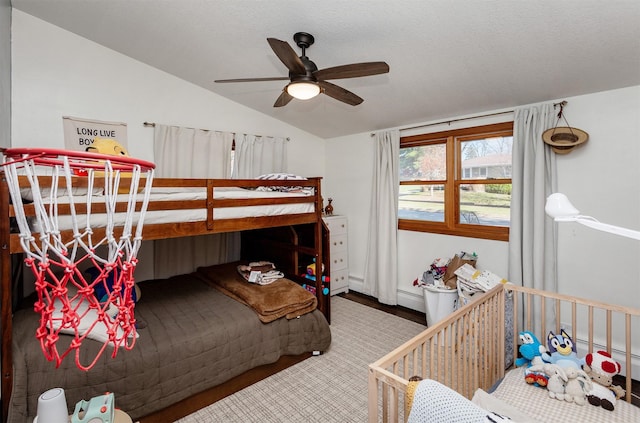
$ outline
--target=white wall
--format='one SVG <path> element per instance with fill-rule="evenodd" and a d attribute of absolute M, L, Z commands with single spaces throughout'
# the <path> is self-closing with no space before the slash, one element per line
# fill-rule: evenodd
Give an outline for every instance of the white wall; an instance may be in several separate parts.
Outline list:
<path fill-rule="evenodd" d="M 152 161 L 152 129 L 143 127 L 142 122 L 147 121 L 203 128 L 290 137 L 289 171 L 296 173 L 324 177 L 324 198 L 332 197 L 336 213 L 349 217 L 349 233 L 350 287 L 356 291 L 361 286 L 366 251 L 373 154 L 373 141 L 369 133 L 324 140 L 249 109 L 14 9 L 13 14 L 12 145 L 63 147 L 62 115 L 128 122 L 129 150 L 135 156 Z M 559 186 L 582 211 L 608 223 L 640 229 L 640 191 L 638 187 L 640 168 L 640 86 L 570 98 L 565 113 L 571 124 L 590 133 L 590 141 L 566 156 L 558 156 Z M 560 249 L 559 262 L 560 292 L 638 306 L 640 269 L 633 265 L 639 257 L 640 244 L 570 224 L 560 227 L 559 241 Z M 461 250 L 474 251 L 479 255 L 478 267 L 507 276 L 507 243 L 503 242 L 400 231 L 400 252 L 399 299 L 401 304 L 423 310 L 421 292 L 410 284 L 436 257 L 450 257 Z M 311 155 L 326 156 L 325 167 L 321 161 L 296 160 Z M 492 122 L 471 122 L 475 125 Z M 443 129 L 435 126 L 431 131 Z"/>
<path fill-rule="evenodd" d="M 589 141 L 569 154 L 558 156 L 558 170 L 559 190 L 567 194 L 577 208 L 605 222 L 640 230 L 640 86 L 570 98 L 564 113 L 571 125 L 583 129 L 591 135 Z M 640 257 L 640 243 L 611 235 L 600 233 L 572 224 L 565 224 L 559 228 L 559 291 L 566 294 L 607 301 L 630 306 L 640 306 L 640 267 L 635 265 Z M 324 196 L 334 198 L 335 214 L 346 214 L 349 218 L 350 289 L 361 291 L 368 234 L 368 211 L 370 206 L 373 150 L 373 140 L 369 132 L 355 135 L 327 140 L 326 153 L 327 178 L 324 185 Z M 419 310 L 424 310 L 420 290 L 412 286 L 412 281 L 438 257 L 450 257 L 462 250 L 479 254 L 478 267 L 506 277 L 508 273 L 507 255 L 508 243 L 504 242 L 404 231 L 399 232 L 399 304 Z M 494 122 L 466 121 L 468 126 Z M 441 126 L 425 128 L 425 132 L 442 130 Z"/>
<path fill-rule="evenodd" d="M 11 74 L 11 6 L 9 0 L 0 0 L 0 147 L 10 147 L 11 123 L 11 86 L 10 82 Z"/>
<path fill-rule="evenodd" d="M 288 171 L 306 176 L 324 176 L 324 140 L 306 132 L 235 103 L 204 89 L 189 83 L 17 10 L 13 8 L 12 44 L 13 58 L 12 81 L 13 95 L 12 126 L 12 147 L 41 147 L 64 148 L 62 116 L 70 116 L 127 123 L 129 152 L 132 156 L 153 161 L 153 128 L 142 126 L 145 121 L 182 126 L 243 133 L 290 137 Z M 149 246 L 144 246 L 140 255 L 140 264 L 136 274 L 138 281 L 151 277 L 150 267 L 143 264 L 152 258 Z M 317 156 L 317 160 L 296 159 Z"/>

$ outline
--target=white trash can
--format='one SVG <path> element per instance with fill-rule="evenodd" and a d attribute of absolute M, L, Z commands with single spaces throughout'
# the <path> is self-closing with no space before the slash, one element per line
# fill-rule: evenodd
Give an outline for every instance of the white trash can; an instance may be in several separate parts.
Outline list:
<path fill-rule="evenodd" d="M 458 297 L 458 291 L 456 290 L 426 285 L 422 287 L 423 291 L 426 313 L 427 326 L 429 327 L 451 314 L 456 308 Z"/>

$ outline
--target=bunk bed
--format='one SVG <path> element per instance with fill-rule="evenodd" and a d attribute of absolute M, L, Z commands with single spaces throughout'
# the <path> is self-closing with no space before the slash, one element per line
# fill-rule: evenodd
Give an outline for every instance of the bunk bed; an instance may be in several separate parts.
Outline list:
<path fill-rule="evenodd" d="M 323 294 L 323 284 L 303 278 L 306 265 L 314 260 L 328 264 L 327 250 L 328 230 L 322 220 L 321 178 L 299 180 L 154 179 L 143 232 L 144 241 L 242 231 L 241 262 L 201 268 L 194 273 L 161 280 L 138 282 L 143 294 L 135 309 L 136 316 L 147 326 L 137 330 L 140 336 L 132 350 L 119 352 L 114 359 L 104 353 L 94 368 L 86 373 L 74 367 L 73 360 L 68 360 L 56 369 L 43 356 L 33 335 L 38 317 L 31 306 L 22 307 L 20 280 L 14 276 L 22 265 L 20 240 L 12 224 L 15 215 L 4 173 L 0 189 L 2 264 L 1 306 L 2 354 L 2 391 L 3 421 L 27 421 L 35 415 L 38 396 L 55 384 L 64 388 L 70 409 L 78 401 L 102 394 L 106 391 L 114 392 L 117 406 L 141 422 L 173 421 L 244 387 L 326 349 L 330 344 L 330 297 Z M 254 310 L 222 293 L 216 286 L 219 278 L 238 279 L 237 264 L 256 260 L 270 260 L 298 287 L 303 284 L 312 287 L 315 310 L 264 324 Z M 69 208 L 62 199 L 59 204 L 60 222 L 69 214 Z M 106 211 L 99 201 L 92 208 L 92 218 Z M 87 189 L 83 178 L 74 176 L 74 188 Z M 100 345 L 84 341 L 88 357 Z M 27 216 L 34 213 L 28 204 L 24 206 Z M 82 202 L 76 202 L 76 210 L 82 214 Z M 93 230 L 98 234 L 103 230 L 97 222 Z M 29 186 L 24 177 L 20 177 L 20 186 Z M 116 211 L 124 210 L 127 205 L 118 203 Z M 126 178 L 121 181 L 121 186 L 128 187 Z M 233 319 L 232 328 L 224 324 Z"/>
<path fill-rule="evenodd" d="M 509 284 L 500 284 L 483 295 L 476 294 L 469 303 L 369 365 L 368 422 L 426 421 L 423 411 L 435 413 L 446 403 L 446 412 L 453 410 L 466 416 L 483 416 L 473 421 L 494 421 L 488 415 L 492 412 L 511 417 L 513 421 L 553 422 L 563 420 L 598 422 L 640 422 L 640 409 L 632 392 L 635 362 L 634 339 L 640 319 L 640 309 L 611 304 Z M 521 331 L 529 331 L 546 344 L 548 332 L 560 333 L 563 328 L 577 344 L 578 358 L 597 351 L 607 351 L 621 366 L 620 375 L 616 375 L 613 382 L 625 390 L 624 396 L 616 401 L 614 411 L 587 403 L 579 406 L 575 400 L 551 398 L 547 389 L 526 382 L 524 374 L 526 366 L 516 367 Z M 418 401 L 429 406 L 412 407 Z M 422 382 L 427 389 L 415 388 Z M 439 421 L 446 419 L 441 412 Z"/>

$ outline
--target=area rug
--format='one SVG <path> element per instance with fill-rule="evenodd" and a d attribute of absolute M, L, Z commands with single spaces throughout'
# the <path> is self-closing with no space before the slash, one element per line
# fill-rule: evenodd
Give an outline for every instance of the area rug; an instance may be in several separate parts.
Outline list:
<path fill-rule="evenodd" d="M 178 421 L 182 423 L 219 422 L 281 422 L 286 423 L 331 422 L 342 423 L 367 421 L 367 389 L 368 365 L 424 330 L 426 326 L 368 307 L 335 295 L 331 300 L 331 319 L 332 343 L 330 349 L 319 356 L 310 358 L 296 365 L 286 369 L 237 393 L 223 399 Z"/>

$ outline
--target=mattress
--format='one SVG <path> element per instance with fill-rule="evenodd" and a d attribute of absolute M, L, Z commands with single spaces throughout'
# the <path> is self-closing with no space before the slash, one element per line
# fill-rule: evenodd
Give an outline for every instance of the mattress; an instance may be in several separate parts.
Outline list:
<path fill-rule="evenodd" d="M 582 405 L 550 398 L 546 389 L 527 384 L 524 380 L 524 368 L 517 368 L 508 372 L 502 381 L 492 393 L 492 397 L 500 400 L 516 408 L 523 413 L 531 417 L 531 421 L 542 422 L 553 422 L 566 421 L 568 417 L 575 422 L 591 422 L 595 423 L 608 422 L 640 422 L 640 408 L 621 400 L 617 400 L 614 411 L 610 411 L 588 404 Z"/>
<path fill-rule="evenodd" d="M 252 190 L 235 187 L 216 187 L 213 193 L 213 198 L 217 200 L 232 199 L 263 199 L 308 197 L 310 202 L 300 203 L 246 206 L 238 207 L 225 207 L 215 208 L 213 215 L 214 220 L 272 216 L 310 213 L 314 212 L 314 198 L 312 190 L 289 191 L 290 192 Z M 162 224 L 178 222 L 192 222 L 205 221 L 207 217 L 207 208 L 191 209 L 152 211 L 146 211 L 144 224 Z M 183 201 L 206 200 L 207 196 L 206 188 L 153 188 L 149 200 L 155 202 L 168 201 Z M 95 214 L 91 213 L 90 218 L 90 227 L 104 227 L 107 223 L 107 216 L 103 214 Z M 58 229 L 63 230 L 72 228 L 72 217 L 60 215 L 57 219 Z M 115 213 L 113 223 L 117 226 L 124 224 L 126 213 Z M 87 204 L 88 198 L 84 195 L 74 195 L 72 201 L 76 204 Z M 82 214 L 77 216 L 79 228 L 84 228 L 87 224 L 86 215 Z M 91 204 L 105 202 L 105 197 L 101 195 L 91 195 Z M 40 226 L 35 218 L 31 218 L 31 231 L 40 232 Z M 66 204 L 71 201 L 70 196 L 57 196 L 58 204 Z M 118 202 L 126 203 L 129 195 L 119 194 L 117 198 Z M 133 222 L 137 222 L 140 213 L 135 213 Z M 142 201 L 141 194 L 137 201 Z"/>
<path fill-rule="evenodd" d="M 31 308 L 15 312 L 13 328 L 14 382 L 9 418 L 11 422 L 28 422 L 36 414 L 37 398 L 42 392 L 55 387 L 63 387 L 70 410 L 78 401 L 109 392 L 114 392 L 116 406 L 127 411 L 135 420 L 230 379 L 258 366 L 275 362 L 283 355 L 298 355 L 306 352 L 327 350 L 331 341 L 330 327 L 321 312 L 317 309 L 298 318 L 289 320 L 282 318 L 267 324 L 261 322 L 253 310 L 226 296 L 191 273 L 163 280 L 140 282 L 142 296 L 135 309 L 136 320 L 146 326 L 138 330 L 139 336 L 132 350 L 119 350 L 116 357 L 112 359 L 109 348 L 99 359 L 95 367 L 86 373 L 77 369 L 72 357 L 67 357 L 58 369 L 46 360 L 35 337 L 39 317 Z M 81 360 L 86 364 L 93 358 L 102 344 L 95 341 L 86 340 L 81 349 Z M 59 342 L 68 342 L 72 337 L 62 336 Z"/>

